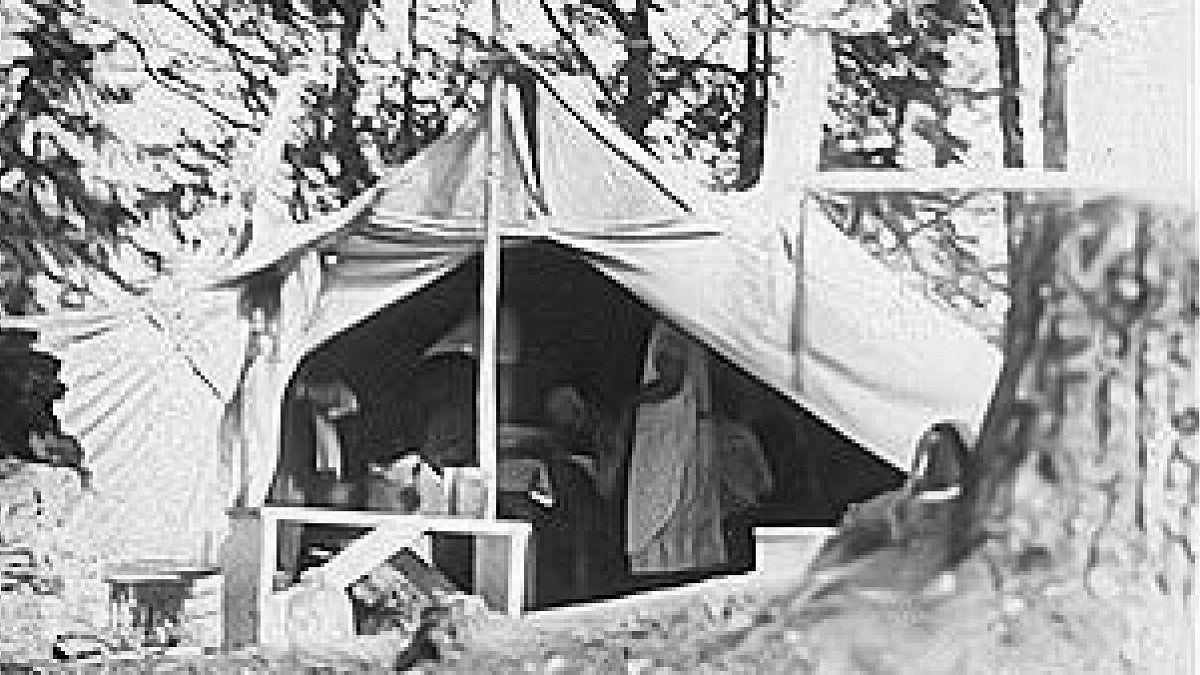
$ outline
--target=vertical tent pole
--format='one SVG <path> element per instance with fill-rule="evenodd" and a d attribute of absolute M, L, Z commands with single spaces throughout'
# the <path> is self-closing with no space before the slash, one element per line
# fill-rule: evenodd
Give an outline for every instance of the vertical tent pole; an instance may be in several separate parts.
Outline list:
<path fill-rule="evenodd" d="M 797 61 L 790 84 L 798 87 L 800 91 L 785 91 L 786 95 L 797 96 L 796 104 L 804 106 L 807 113 L 799 117 L 806 128 L 791 151 L 795 153 L 803 183 L 800 187 L 800 203 L 798 229 L 794 242 L 796 264 L 792 334 L 791 338 L 794 352 L 793 385 L 800 391 L 805 391 L 806 380 L 804 367 L 807 348 L 807 318 L 805 268 L 807 252 L 805 248 L 806 230 L 814 219 L 820 216 L 819 206 L 812 193 L 812 180 L 820 171 L 821 148 L 823 143 L 823 124 L 826 120 L 828 108 L 828 87 L 834 76 L 835 68 L 831 34 L 827 31 L 800 29 L 790 46 L 796 53 L 790 56 Z M 775 198 L 788 198 L 781 195 L 774 195 Z"/>
<path fill-rule="evenodd" d="M 484 208 L 484 244 L 482 260 L 481 307 L 481 320 L 479 354 L 477 447 L 487 495 L 486 518 L 495 518 L 497 494 L 497 369 L 498 307 L 500 284 L 501 249 L 498 222 L 498 161 L 499 145 L 498 132 L 502 123 L 501 95 L 503 80 L 498 61 L 498 32 L 500 28 L 499 5 L 498 0 L 492 0 L 491 17 L 493 39 L 489 63 L 489 78 L 486 102 L 488 116 L 487 135 L 488 148 Z"/>

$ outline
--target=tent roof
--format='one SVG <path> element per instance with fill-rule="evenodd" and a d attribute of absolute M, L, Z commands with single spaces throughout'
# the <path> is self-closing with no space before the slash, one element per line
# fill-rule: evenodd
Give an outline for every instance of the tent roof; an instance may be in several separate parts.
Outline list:
<path fill-rule="evenodd" d="M 695 223 L 699 191 L 623 134 L 594 110 L 582 104 L 579 78 L 552 78 L 536 64 L 519 56 L 524 70 L 504 86 L 495 145 L 488 139 L 488 111 L 480 109 L 403 165 L 387 172 L 376 185 L 340 210 L 310 222 L 287 227 L 260 228 L 247 251 L 218 275 L 217 285 L 233 285 L 313 245 L 351 258 L 372 251 L 383 237 L 412 247 L 424 240 L 471 242 L 481 239 L 489 205 L 499 228 L 508 236 L 539 238 L 556 228 L 605 237 L 681 236 L 680 225 L 689 221 L 686 233 L 717 235 L 720 229 Z M 485 205 L 489 157 L 494 149 L 495 204 Z"/>
<path fill-rule="evenodd" d="M 321 251 L 319 300 L 306 328 L 307 351 L 450 271 L 480 249 L 485 223 L 485 188 L 490 155 L 497 166 L 495 218 L 504 235 L 545 239 L 570 249 L 718 353 L 896 465 L 905 466 L 920 429 L 939 419 L 980 419 L 999 367 L 999 355 L 984 339 L 919 296 L 826 221 L 801 212 L 802 194 L 790 199 L 713 195 L 659 162 L 560 82 L 526 60 L 524 75 L 504 89 L 494 147 L 488 143 L 488 110 L 482 110 L 392 173 L 346 209 L 314 224 L 283 231 L 276 239 L 256 241 L 219 284 L 236 287 L 269 268 L 284 271 L 303 254 Z"/>

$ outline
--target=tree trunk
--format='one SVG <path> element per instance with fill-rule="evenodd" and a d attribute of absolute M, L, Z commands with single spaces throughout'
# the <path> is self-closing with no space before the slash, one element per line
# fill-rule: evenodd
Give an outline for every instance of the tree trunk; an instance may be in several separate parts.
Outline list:
<path fill-rule="evenodd" d="M 416 152 L 419 142 L 416 126 L 417 115 L 415 111 L 414 90 L 414 83 L 416 78 L 417 50 L 417 7 L 416 0 L 410 0 L 406 15 L 407 25 L 406 29 L 408 40 L 407 49 L 408 64 L 405 69 L 402 86 L 403 98 L 402 119 L 403 129 L 401 130 L 402 146 L 399 156 L 400 161 L 405 161 Z"/>
<path fill-rule="evenodd" d="M 821 674 L 892 672 L 931 674 L 1017 672 L 1190 673 L 1195 532 L 1192 518 L 1200 485 L 1200 449 L 1195 441 L 1199 417 L 1194 396 L 1198 278 L 1194 216 L 1108 198 L 1075 205 L 1062 200 L 1044 205 L 1029 217 L 1030 226 L 1013 267 L 1015 280 L 1003 369 L 958 501 L 928 503 L 899 491 L 864 504 L 826 545 L 781 620 L 798 628 L 788 657 Z"/>
<path fill-rule="evenodd" d="M 1115 661 L 1141 672 L 1175 672 L 1187 655 L 1187 609 L 1192 595 L 1195 536 L 1191 515 L 1196 503 L 1200 469 L 1196 439 L 1197 413 L 1194 398 L 1197 302 L 1195 219 L 1107 198 L 1074 209 L 1061 202 L 1045 206 L 1032 218 L 1013 266 L 1014 294 L 1006 340 L 1005 366 L 976 451 L 977 458 L 955 529 L 957 556 L 981 555 L 990 561 L 999 590 L 1015 602 L 1033 606 L 1049 597 L 1068 597 L 1091 604 L 1099 633 L 1112 640 Z"/>
<path fill-rule="evenodd" d="M 1016 25 L 1016 8 L 1014 0 L 983 0 L 982 4 L 995 34 L 995 38 L 1001 93 L 999 113 L 1003 144 L 1003 163 L 1006 168 L 1020 168 L 1024 166 L 1023 143 L 1024 139 L 1020 119 L 1020 57 Z"/>
<path fill-rule="evenodd" d="M 1025 166 L 1023 149 L 1024 139 L 1021 123 L 1020 98 L 1021 94 L 1020 55 L 1017 35 L 1016 0 L 980 0 L 994 32 L 1001 93 L 999 107 L 1003 162 L 1004 168 L 1021 168 Z M 1005 221 L 1008 227 L 1008 250 L 1010 259 L 1016 254 L 1023 229 L 1018 219 L 1022 209 L 1022 198 L 1019 194 L 1011 193 L 1005 196 Z"/>
<path fill-rule="evenodd" d="M 339 67 L 332 99 L 332 130 L 330 137 L 333 152 L 338 160 L 339 174 L 334 181 L 343 199 L 350 199 L 357 195 L 369 177 L 370 171 L 368 163 L 362 152 L 355 121 L 355 110 L 361 90 L 362 82 L 357 73 L 356 55 L 358 40 L 365 18 L 366 3 L 348 2 L 341 9 L 342 20 L 339 30 Z"/>
<path fill-rule="evenodd" d="M 1038 14 L 1038 22 L 1045 38 L 1043 99 L 1042 104 L 1043 162 L 1045 167 L 1054 170 L 1066 170 L 1068 159 L 1067 85 L 1070 57 L 1067 31 L 1077 16 L 1082 0 L 1047 0 L 1045 7 Z"/>
<path fill-rule="evenodd" d="M 769 0 L 749 0 L 747 11 L 747 70 L 743 78 L 743 97 L 741 113 L 741 132 L 739 138 L 739 174 L 735 187 L 740 190 L 750 189 L 760 180 L 764 164 L 764 142 L 769 98 L 770 56 L 770 35 L 762 29 L 770 26 L 772 8 Z"/>
<path fill-rule="evenodd" d="M 649 0 L 637 0 L 634 12 L 624 20 L 624 36 L 627 42 L 628 58 L 623 68 L 627 83 L 626 97 L 619 114 L 619 119 L 625 131 L 638 141 L 643 141 L 652 116 L 651 98 L 653 94 L 652 48 L 649 29 Z"/>

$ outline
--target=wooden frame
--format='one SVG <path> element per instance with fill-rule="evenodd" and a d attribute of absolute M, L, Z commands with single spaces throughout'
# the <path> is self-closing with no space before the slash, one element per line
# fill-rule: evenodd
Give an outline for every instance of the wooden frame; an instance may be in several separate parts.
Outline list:
<path fill-rule="evenodd" d="M 229 648 L 262 643 L 266 636 L 275 634 L 268 605 L 274 593 L 274 574 L 278 559 L 277 534 L 281 522 L 375 528 L 385 525 L 409 526 L 424 533 L 466 534 L 476 537 L 478 565 L 476 571 L 476 592 L 494 609 L 518 617 L 526 607 L 530 585 L 526 582 L 533 569 L 528 563 L 531 525 L 526 522 L 446 516 L 409 515 L 381 512 L 298 507 L 263 507 L 230 509 L 230 535 L 226 550 L 223 610 L 224 620 L 224 645 Z"/>

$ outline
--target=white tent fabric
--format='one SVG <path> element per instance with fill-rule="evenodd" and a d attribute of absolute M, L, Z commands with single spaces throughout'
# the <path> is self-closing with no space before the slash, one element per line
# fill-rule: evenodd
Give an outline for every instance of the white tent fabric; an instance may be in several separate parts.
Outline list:
<path fill-rule="evenodd" d="M 800 213 L 801 194 L 788 203 L 767 205 L 743 202 L 734 210 L 703 199 L 700 190 L 659 171 L 653 159 L 547 77 L 536 80 L 538 108 L 520 107 L 511 96 L 502 130 L 497 218 L 507 235 L 546 239 L 568 248 L 720 354 L 810 410 L 871 451 L 898 466 L 906 466 L 918 435 L 938 419 L 979 420 L 999 368 L 999 354 L 983 338 L 932 306 L 822 218 Z M 485 119 L 482 114 L 393 174 L 351 225 L 296 244 L 293 253 L 321 250 L 327 259 L 319 302 L 307 328 L 283 338 L 290 364 L 326 339 L 436 279 L 480 248 L 484 223 Z M 270 259 L 251 262 L 224 285 L 239 285 L 277 268 Z M 277 424 L 253 446 L 276 456 Z M 260 488 L 246 495 L 253 503 L 266 497 Z M 271 394 L 269 407 L 276 409 L 280 388 Z"/>
<path fill-rule="evenodd" d="M 804 195 L 771 190 L 717 200 L 658 162 L 564 87 L 521 58 L 531 78 L 509 88 L 500 136 L 495 214 L 505 235 L 549 240 L 575 253 L 700 341 L 894 465 L 907 467 L 916 438 L 930 423 L 943 418 L 979 423 L 999 371 L 999 354 L 981 337 L 930 305 L 821 217 L 803 211 Z M 282 396 L 287 383 L 304 356 L 333 337 L 444 276 L 481 249 L 488 149 L 485 111 L 444 137 L 337 214 L 304 226 L 256 229 L 246 248 L 211 282 L 174 301 L 143 301 L 101 316 L 53 316 L 39 322 L 44 345 L 63 359 L 68 396 L 58 411 L 67 431 L 79 436 L 97 478 L 96 500 L 82 512 L 111 549 L 196 558 L 223 527 L 225 506 L 263 504 L 278 461 Z M 207 340 L 208 350 L 180 339 Z"/>
<path fill-rule="evenodd" d="M 223 512 L 230 502 L 228 474 L 230 457 L 220 452 L 219 423 L 228 397 L 236 390 L 237 361 L 230 358 L 245 352 L 246 332 L 237 312 L 237 295 L 210 293 L 201 298 L 159 293 L 109 310 L 26 318 L 16 323 L 39 332 L 39 347 L 56 355 L 63 362 L 60 377 L 67 385 L 65 396 L 54 409 L 67 432 L 76 436 L 85 451 L 85 464 L 92 474 L 92 489 L 65 514 L 60 540 L 102 559 L 174 557 L 197 559 L 213 554 Z"/>

